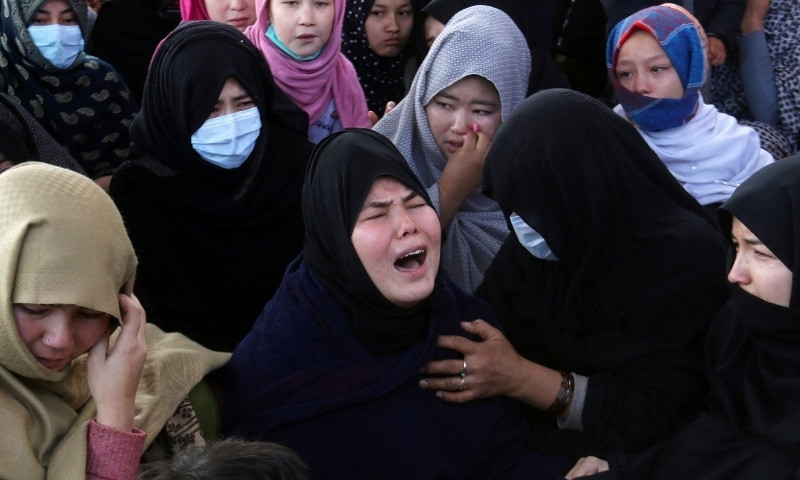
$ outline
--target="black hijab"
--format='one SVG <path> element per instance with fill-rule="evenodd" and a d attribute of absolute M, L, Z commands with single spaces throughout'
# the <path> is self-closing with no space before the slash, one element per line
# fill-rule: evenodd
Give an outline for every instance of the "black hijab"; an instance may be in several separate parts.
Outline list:
<path fill-rule="evenodd" d="M 615 455 L 610 458 L 612 469 L 597 478 L 626 480 L 690 478 L 700 480 L 749 480 L 755 478 L 786 479 L 797 478 L 800 472 L 800 325 L 798 282 L 793 281 L 789 308 L 773 304 L 748 293 L 736 285 L 732 286 L 733 297 L 718 314 L 708 332 L 706 351 L 711 386 L 705 410 L 692 422 L 671 438 L 632 459 Z M 800 260 L 800 156 L 796 155 L 763 167 L 741 184 L 719 210 L 721 226 L 729 233 L 734 215 L 795 274 Z M 736 253 L 731 245 L 731 261 Z"/>
<path fill-rule="evenodd" d="M 263 54 L 236 28 L 211 20 L 184 23 L 168 36 L 155 54 L 145 87 L 142 109 L 131 128 L 134 145 L 145 154 L 143 158 L 125 164 L 114 176 L 110 192 L 122 213 L 141 264 L 136 286 L 151 320 L 168 330 L 178 330 L 213 348 L 231 350 L 250 327 L 280 283 L 284 269 L 302 248 L 303 229 L 300 201 L 306 163 L 312 147 L 307 140 L 307 116 L 277 88 Z M 254 150 L 240 167 L 228 170 L 206 162 L 191 146 L 191 135 L 206 121 L 228 77 L 235 77 L 251 96 L 260 113 L 262 128 Z"/>
<path fill-rule="evenodd" d="M 226 190 L 234 197 L 249 197 L 258 193 L 251 190 L 254 173 L 264 168 L 262 164 L 272 125 L 278 124 L 291 129 L 298 129 L 297 116 L 271 115 L 276 96 L 282 95 L 272 78 L 269 68 L 260 51 L 253 47 L 245 37 L 234 33 L 235 29 L 211 20 L 183 23 L 161 44 L 153 58 L 145 87 L 141 111 L 134 121 L 131 130 L 132 142 L 139 149 L 159 159 L 159 163 L 173 170 L 192 176 Z M 261 113 L 262 132 L 254 150 L 242 166 L 227 170 L 204 161 L 194 150 L 190 142 L 191 135 L 208 119 L 226 79 L 234 76 L 248 92 Z M 274 172 L 270 177 L 275 184 L 282 183 L 282 177 Z M 270 162 L 270 168 L 274 170 L 285 168 L 280 162 Z"/>
<path fill-rule="evenodd" d="M 715 357 L 713 392 L 732 422 L 740 427 L 745 426 L 757 435 L 771 440 L 796 455 L 800 452 L 800 282 L 793 279 L 789 307 L 778 306 L 755 297 L 734 286 L 733 302 L 736 312 L 729 310 L 732 318 L 717 321 L 726 328 L 715 328 L 709 342 Z M 720 208 L 721 225 L 729 232 L 733 216 L 740 220 L 796 276 L 800 270 L 800 154 L 766 166 L 746 180 Z M 794 467 L 800 466 L 800 459 Z"/>
<path fill-rule="evenodd" d="M 496 134 L 485 161 L 483 186 L 507 214 L 515 212 L 544 238 L 559 261 L 545 261 L 531 256 L 511 234 L 487 273 L 478 295 L 488 298 L 512 342 L 524 356 L 550 367 L 599 378 L 590 383 L 583 415 L 585 431 L 599 438 L 601 448 L 640 448 L 686 421 L 698 406 L 705 388 L 702 357 L 702 335 L 727 296 L 724 279 L 725 243 L 698 203 L 683 189 L 631 125 L 600 102 L 573 90 L 552 89 L 534 94 L 517 107 Z M 648 403 L 634 393 L 639 388 L 654 394 L 668 384 L 670 389 Z"/>
<path fill-rule="evenodd" d="M 366 129 L 345 129 L 328 136 L 316 145 L 311 157 L 303 192 L 303 214 L 306 226 L 304 260 L 320 277 L 333 296 L 344 309 L 350 322 L 358 337 L 375 353 L 395 353 L 407 349 L 427 331 L 430 309 L 434 307 L 442 287 L 441 270 L 437 276 L 434 292 L 425 300 L 410 308 L 403 308 L 389 302 L 373 283 L 358 256 L 352 243 L 351 235 L 366 198 L 374 183 L 380 176 L 392 176 L 423 197 L 428 205 L 432 205 L 425 189 L 411 171 L 402 155 L 390 141 L 379 133 Z"/>

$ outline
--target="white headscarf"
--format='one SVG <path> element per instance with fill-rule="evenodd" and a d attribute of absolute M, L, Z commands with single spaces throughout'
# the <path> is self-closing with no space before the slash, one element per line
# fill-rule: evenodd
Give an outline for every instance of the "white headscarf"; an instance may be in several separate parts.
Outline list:
<path fill-rule="evenodd" d="M 772 155 L 760 148 L 760 140 L 757 133 L 752 128 L 740 125 L 735 118 L 718 111 L 715 106 L 703 103 L 701 96 L 698 109 L 694 117 L 684 125 L 675 128 L 659 131 L 647 131 L 639 129 L 641 135 L 682 185 L 702 206 L 722 202 L 728 199 L 736 188 L 753 173 L 773 161 Z M 614 109 L 620 116 L 625 116 L 625 112 L 620 105 Z"/>

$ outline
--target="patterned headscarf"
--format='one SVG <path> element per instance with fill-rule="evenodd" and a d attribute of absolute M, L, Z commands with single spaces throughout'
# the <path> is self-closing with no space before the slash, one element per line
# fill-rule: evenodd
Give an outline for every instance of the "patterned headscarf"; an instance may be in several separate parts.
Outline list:
<path fill-rule="evenodd" d="M 410 39 L 403 50 L 396 57 L 383 57 L 376 54 L 369 45 L 365 29 L 365 22 L 374 4 L 374 0 L 347 0 L 347 7 L 342 34 L 342 49 L 345 55 L 353 64 L 366 97 L 369 109 L 382 117 L 387 101 L 399 102 L 405 94 L 404 75 L 405 67 L 410 57 L 411 44 Z"/>
<path fill-rule="evenodd" d="M 112 66 L 100 59 L 81 52 L 71 66 L 62 69 L 55 66 L 43 56 L 32 40 L 27 27 L 37 11 L 46 0 L 2 0 L 2 17 L 0 21 L 0 87 L 31 113 L 60 144 L 64 145 L 90 176 L 97 177 L 109 174 L 127 158 L 130 145 L 128 130 L 136 110 L 136 106 L 125 83 Z M 80 26 L 85 36 L 87 9 L 86 0 L 68 0 L 76 15 Z"/>
<path fill-rule="evenodd" d="M 618 23 L 612 31 L 607 41 L 606 58 L 608 73 L 616 94 L 625 111 L 626 115 L 642 129 L 648 131 L 659 131 L 681 126 L 696 111 L 700 96 L 700 90 L 705 82 L 707 73 L 707 38 L 700 24 L 688 11 L 677 5 L 667 3 L 640 10 Z M 656 98 L 644 96 L 629 90 L 621 85 L 615 73 L 620 49 L 633 33 L 639 29 L 652 34 L 659 43 L 669 58 L 679 77 L 684 90 L 683 99 Z"/>

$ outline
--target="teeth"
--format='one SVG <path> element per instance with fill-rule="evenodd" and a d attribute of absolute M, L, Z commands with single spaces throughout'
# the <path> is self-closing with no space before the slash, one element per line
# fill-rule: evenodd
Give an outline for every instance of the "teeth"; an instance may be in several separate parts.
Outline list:
<path fill-rule="evenodd" d="M 413 251 L 406 254 L 401 257 L 401 260 L 410 256 L 417 255 L 424 253 L 424 250 L 422 249 L 418 249 L 420 250 Z"/>

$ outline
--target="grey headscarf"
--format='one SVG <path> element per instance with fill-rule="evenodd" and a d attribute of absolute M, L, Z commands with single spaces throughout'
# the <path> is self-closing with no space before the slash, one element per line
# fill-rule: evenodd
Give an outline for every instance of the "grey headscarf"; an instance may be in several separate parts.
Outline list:
<path fill-rule="evenodd" d="M 478 75 L 490 81 L 499 92 L 503 120 L 525 97 L 531 65 L 530 53 L 524 36 L 512 19 L 499 9 L 486 6 L 474 6 L 461 11 L 450 20 L 435 41 L 417 72 L 408 94 L 394 109 L 375 125 L 374 130 L 388 137 L 403 154 L 413 171 L 427 189 L 435 207 L 439 209 L 438 183 L 447 161 L 437 146 L 427 120 L 425 107 L 437 93 L 463 78 L 472 75 Z M 482 282 L 483 274 L 509 232 L 499 205 L 476 190 L 464 203 L 446 230 L 442 253 L 442 266 L 454 282 L 471 293 Z"/>

